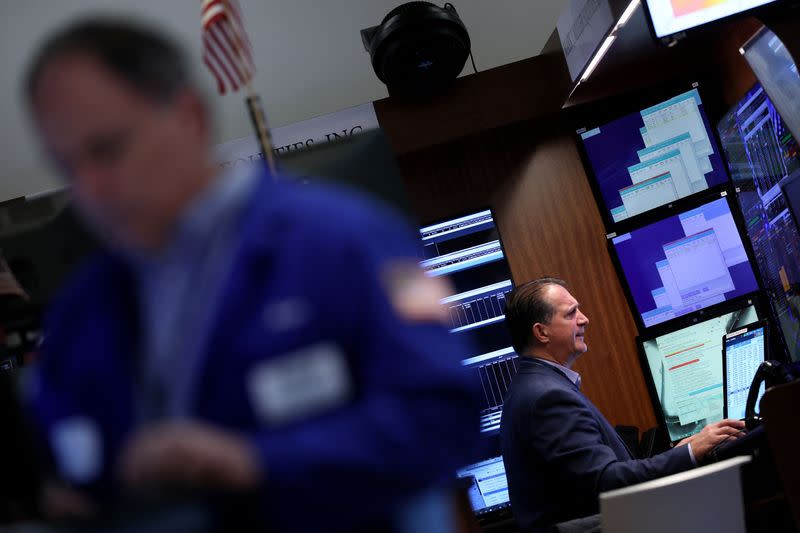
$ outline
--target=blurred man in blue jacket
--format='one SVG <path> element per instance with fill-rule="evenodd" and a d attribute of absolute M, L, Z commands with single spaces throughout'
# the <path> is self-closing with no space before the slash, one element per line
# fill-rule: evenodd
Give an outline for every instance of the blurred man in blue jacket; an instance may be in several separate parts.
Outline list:
<path fill-rule="evenodd" d="M 501 424 L 501 444 L 508 481 L 513 515 L 524 532 L 548 531 L 555 524 L 597 513 L 599 493 L 690 469 L 724 439 L 737 435 L 744 425 L 741 421 L 724 420 L 710 425 L 665 453 L 646 459 L 636 459 L 611 425 L 595 406 L 580 392 L 581 376 L 570 368 L 587 349 L 585 334 L 589 321 L 562 279 L 542 278 L 519 286 L 509 296 L 506 306 L 506 320 L 521 365 L 505 400 Z"/>
<path fill-rule="evenodd" d="M 85 514 L 130 492 L 197 491 L 260 494 L 258 508 L 272 530 L 357 530 L 384 524 L 402 502 L 451 475 L 457 467 L 470 461 L 478 426 L 478 400 L 474 383 L 459 367 L 460 348 L 446 330 L 439 301 L 447 289 L 418 270 L 415 235 L 398 219 L 344 193 L 281 183 L 258 168 L 221 175 L 211 158 L 209 114 L 176 48 L 164 37 L 135 24 L 98 20 L 74 24 L 48 40 L 33 60 L 26 86 L 31 111 L 46 150 L 69 181 L 76 206 L 109 246 L 80 271 L 54 304 L 46 329 L 32 400 L 36 422 L 64 486 L 56 499 L 67 513 Z"/>

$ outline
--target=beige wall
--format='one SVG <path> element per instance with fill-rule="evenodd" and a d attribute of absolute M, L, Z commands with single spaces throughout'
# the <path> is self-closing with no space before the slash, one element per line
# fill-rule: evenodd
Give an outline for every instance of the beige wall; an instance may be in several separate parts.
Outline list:
<path fill-rule="evenodd" d="M 385 97 L 386 90 L 375 77 L 361 43 L 359 30 L 378 23 L 391 8 L 400 4 L 402 0 L 340 0 L 336 2 L 311 1 L 240 0 L 254 47 L 259 75 L 256 84 L 262 95 L 271 123 L 278 126 Z M 0 3 L 0 19 L 3 25 L 0 37 L 0 120 L 3 130 L 0 146 L 0 200 L 42 191 L 57 185 L 36 146 L 19 97 L 20 78 L 31 51 L 42 36 L 56 26 L 77 16 L 101 9 L 105 12 L 132 14 L 158 22 L 175 33 L 194 58 L 195 67 L 209 94 L 214 94 L 211 79 L 200 63 L 199 0 L 7 0 Z M 480 0 L 462 0 L 455 3 L 471 34 L 476 64 L 482 70 L 537 54 L 552 31 L 565 0 L 505 0 L 499 3 Z M 213 99 L 218 125 L 216 143 L 250 134 L 250 127 L 239 96 Z"/>

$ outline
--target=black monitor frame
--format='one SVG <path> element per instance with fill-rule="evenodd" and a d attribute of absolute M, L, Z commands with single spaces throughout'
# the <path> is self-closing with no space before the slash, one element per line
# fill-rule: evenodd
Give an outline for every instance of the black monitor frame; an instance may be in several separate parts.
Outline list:
<path fill-rule="evenodd" d="M 779 0 L 763 5 L 748 9 L 698 25 L 694 26 L 678 32 L 662 36 L 658 36 L 649 6 L 647 0 L 642 0 L 641 3 L 645 16 L 649 31 L 654 40 L 668 46 L 672 45 L 687 35 L 687 33 L 694 33 L 701 29 L 706 28 L 712 25 L 730 21 L 749 16 L 757 16 L 762 13 L 771 11 L 775 9 L 775 4 L 780 4 L 784 1 Z"/>
<path fill-rule="evenodd" d="M 699 92 L 710 127 L 710 139 L 720 155 L 727 178 L 725 182 L 677 200 L 675 204 L 707 193 L 725 190 L 731 183 L 730 173 L 721 146 L 721 142 L 716 128 L 717 116 L 725 111 L 715 99 L 708 98 L 704 90 L 705 82 L 680 80 L 660 87 L 627 95 L 622 99 L 614 97 L 590 104 L 576 113 L 571 127 L 580 157 L 605 228 L 607 233 L 626 233 L 628 228 L 640 226 L 649 215 L 663 206 L 648 211 L 625 219 L 619 222 L 614 221 L 605 202 L 600 184 L 580 133 L 585 132 L 669 99 L 696 88 Z"/>

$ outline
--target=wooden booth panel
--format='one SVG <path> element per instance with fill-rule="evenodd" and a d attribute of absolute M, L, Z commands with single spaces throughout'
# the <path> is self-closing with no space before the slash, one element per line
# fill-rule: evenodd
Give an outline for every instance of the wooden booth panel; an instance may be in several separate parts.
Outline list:
<path fill-rule="evenodd" d="M 635 425 L 644 430 L 657 424 L 639 363 L 635 341 L 636 331 L 632 316 L 608 254 L 603 226 L 573 138 L 556 120 L 548 119 L 491 130 L 456 141 L 403 155 L 398 159 L 412 199 L 423 221 L 429 221 L 489 205 L 494 209 L 515 282 L 519 284 L 546 274 L 567 279 L 590 321 L 587 337 L 590 349 L 575 366 L 583 378 L 583 389 L 613 424 Z"/>

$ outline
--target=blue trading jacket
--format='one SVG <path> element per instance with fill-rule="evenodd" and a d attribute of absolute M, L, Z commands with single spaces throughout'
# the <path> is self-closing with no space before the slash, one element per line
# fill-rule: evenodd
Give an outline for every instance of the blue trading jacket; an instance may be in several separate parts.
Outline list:
<path fill-rule="evenodd" d="M 355 197 L 333 190 L 274 183 L 264 178 L 242 220 L 242 239 L 206 348 L 199 363 L 189 404 L 192 417 L 248 436 L 260 450 L 266 474 L 261 507 L 275 530 L 326 530 L 355 527 L 358 520 L 385 517 L 399 500 L 450 475 L 473 459 L 479 424 L 478 384 L 458 363 L 465 350 L 442 325 L 400 319 L 384 284 L 385 267 L 396 260 L 417 261 L 417 240 L 406 225 Z M 32 401 L 35 421 L 50 451 L 63 435 L 56 431 L 64 421 L 78 421 L 96 433 L 95 444 L 75 452 L 73 470 L 92 473 L 75 481 L 95 495 L 115 495 L 114 462 L 137 423 L 135 392 L 138 352 L 137 305 L 132 275 L 123 262 L 106 252 L 82 269 L 56 301 L 49 316 Z M 296 369 L 309 367 L 310 379 Z M 308 381 L 319 378 L 318 388 Z"/>
<path fill-rule="evenodd" d="M 648 459 L 636 460 L 608 421 L 565 375 L 556 368 L 528 357 L 520 357 L 520 367 L 505 402 L 501 428 L 501 444 L 509 486 L 512 511 L 521 529 L 526 532 L 547 531 L 553 524 L 598 513 L 598 493 L 691 469 L 693 463 L 687 447 L 682 446 Z"/>

